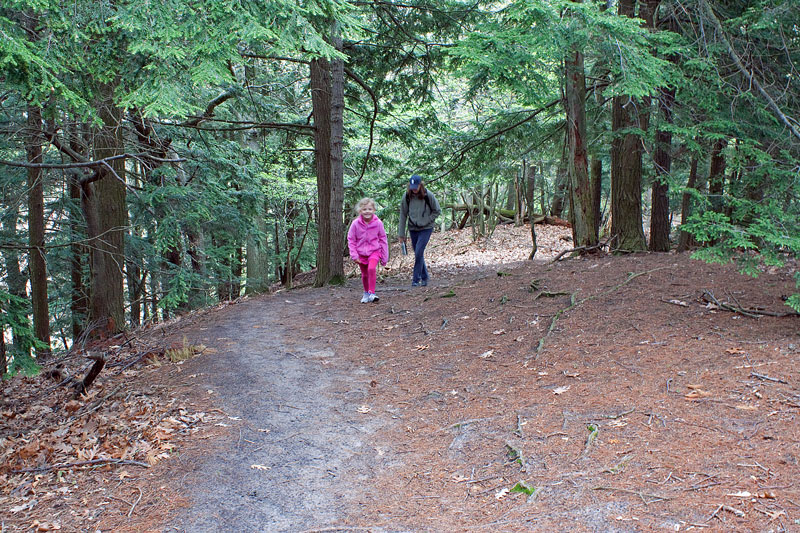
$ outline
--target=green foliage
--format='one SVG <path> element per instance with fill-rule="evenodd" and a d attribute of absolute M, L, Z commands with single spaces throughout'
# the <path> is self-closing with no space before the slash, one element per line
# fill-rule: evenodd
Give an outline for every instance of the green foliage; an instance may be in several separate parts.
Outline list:
<path fill-rule="evenodd" d="M 8 352 L 10 364 L 7 373 L 4 377 L 9 377 L 17 374 L 34 375 L 38 373 L 39 368 L 31 354 L 31 349 L 45 347 L 36 339 L 28 316 L 31 312 L 29 302 L 25 299 L 15 296 L 0 288 L 0 335 L 8 328 L 13 332 L 14 343 Z"/>
<path fill-rule="evenodd" d="M 536 493 L 538 489 L 527 482 L 523 481 L 519 481 L 508 491 L 511 493 L 520 493 L 524 494 L 528 496 L 532 496 Z"/>

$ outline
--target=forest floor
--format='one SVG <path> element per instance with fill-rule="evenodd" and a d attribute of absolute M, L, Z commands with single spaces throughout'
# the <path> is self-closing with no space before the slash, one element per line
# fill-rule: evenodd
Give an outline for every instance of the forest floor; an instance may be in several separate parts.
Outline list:
<path fill-rule="evenodd" d="M 2 531 L 616 531 L 690 530 L 791 531 L 800 530 L 800 317 L 787 315 L 781 298 L 793 293 L 792 268 L 766 270 L 756 279 L 740 275 L 733 266 L 708 265 L 681 254 L 598 255 L 552 262 L 553 257 L 570 246 L 565 228 L 537 227 L 540 250 L 535 261 L 525 261 L 530 239 L 527 228 L 499 228 L 491 240 L 472 243 L 468 231 L 436 234 L 429 248 L 430 285 L 410 288 L 409 257 L 395 256 L 378 288 L 379 303 L 360 304 L 360 279 L 351 277 L 344 287 L 302 288 L 244 299 L 128 334 L 103 347 L 109 362 L 88 395 L 71 400 L 68 390 L 41 376 L 4 381 L 0 409 L 0 511 Z M 91 363 L 71 355 L 61 361 L 77 375 Z"/>

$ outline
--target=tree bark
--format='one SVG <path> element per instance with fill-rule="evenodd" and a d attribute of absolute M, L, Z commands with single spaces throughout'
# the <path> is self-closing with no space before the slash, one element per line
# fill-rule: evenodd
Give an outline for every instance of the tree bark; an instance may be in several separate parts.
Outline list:
<path fill-rule="evenodd" d="M 659 128 L 655 133 L 655 143 L 653 157 L 655 168 L 656 177 L 652 187 L 650 237 L 649 250 L 656 252 L 667 252 L 670 248 L 670 225 L 669 186 L 668 180 L 671 170 L 672 132 Z M 675 89 L 661 89 L 659 99 L 659 106 L 664 123 L 672 125 L 672 109 L 675 93 Z"/>
<path fill-rule="evenodd" d="M 684 192 L 682 196 L 681 209 L 681 226 L 687 223 L 691 213 L 692 198 L 689 192 Z M 698 160 L 697 156 L 692 156 L 690 167 L 690 171 L 686 187 L 688 189 L 693 189 L 696 187 L 698 172 Z M 685 252 L 689 247 L 694 245 L 694 240 L 691 234 L 681 228 L 677 252 Z"/>
<path fill-rule="evenodd" d="M 4 327 L 0 327 L 0 376 L 5 375 L 8 370 L 8 364 L 7 351 L 4 332 Z M 2 313 L 1 309 L 0 313 Z"/>
<path fill-rule="evenodd" d="M 332 199 L 331 152 L 331 129 L 330 124 L 331 102 L 330 71 L 328 61 L 324 58 L 318 58 L 311 61 L 310 68 L 310 75 L 314 124 L 314 148 L 318 198 L 317 213 L 318 241 L 316 272 L 314 285 L 319 287 L 328 283 L 332 276 L 331 253 L 331 220 L 330 216 Z"/>
<path fill-rule="evenodd" d="M 559 218 L 563 216 L 564 206 L 564 201 L 569 182 L 567 162 L 563 157 L 557 170 L 553 196 L 550 208 L 550 215 Z"/>
<path fill-rule="evenodd" d="M 598 157 L 592 157 L 590 166 L 591 170 L 592 201 L 595 219 L 594 234 L 598 236 L 598 243 L 599 241 L 599 231 L 602 217 L 601 208 L 602 182 L 602 160 Z"/>
<path fill-rule="evenodd" d="M 90 320 L 102 330 L 109 334 L 121 331 L 125 325 L 124 306 L 123 275 L 125 256 L 124 238 L 128 220 L 126 200 L 125 171 L 124 159 L 119 158 L 111 162 L 111 170 L 104 170 L 102 179 L 98 180 L 95 187 L 98 230 L 98 238 L 94 242 L 91 273 Z M 124 154 L 122 111 L 113 102 L 114 84 L 103 84 L 100 89 L 101 99 L 99 103 L 98 113 L 103 125 L 96 133 L 94 139 L 95 158 L 100 159 Z"/>
<path fill-rule="evenodd" d="M 42 169 L 30 166 L 27 171 L 28 199 L 29 212 L 28 217 L 29 243 L 30 250 L 29 261 L 34 335 L 43 345 L 41 350 L 36 350 L 37 360 L 42 361 L 50 355 L 50 334 L 47 277 L 45 250 L 44 194 Z M 42 123 L 41 108 L 29 104 L 27 111 L 28 140 L 26 144 L 27 161 L 32 164 L 42 164 L 42 149 L 41 142 Z"/>
<path fill-rule="evenodd" d="M 611 221 L 611 248 L 617 251 L 632 252 L 647 250 L 642 224 L 642 208 L 641 204 L 642 182 L 642 139 L 638 134 L 624 132 L 627 129 L 640 127 L 639 111 L 640 103 L 627 96 L 615 96 L 612 103 L 611 175 L 612 182 Z M 618 4 L 618 14 L 622 16 L 633 17 L 635 10 L 635 0 L 620 0 Z"/>
<path fill-rule="evenodd" d="M 590 185 L 588 170 L 588 157 L 586 145 L 585 92 L 584 54 L 577 50 L 571 50 L 565 61 L 565 103 L 567 135 L 569 152 L 568 165 L 571 199 L 571 213 L 573 240 L 575 247 L 595 247 L 598 239 L 595 229 L 595 218 L 592 189 Z"/>
<path fill-rule="evenodd" d="M 343 123 L 344 101 L 344 63 L 342 59 L 336 58 L 331 61 L 331 148 L 330 152 L 331 178 L 330 227 L 331 279 L 344 283 L 344 260 L 345 234 L 343 214 L 344 192 L 343 174 L 344 170 L 343 161 Z M 337 51 L 342 51 L 343 45 L 340 27 L 338 22 L 334 21 L 332 25 L 332 44 Z"/>
<path fill-rule="evenodd" d="M 711 151 L 709 176 L 708 181 L 708 192 L 712 208 L 716 212 L 722 212 L 724 205 L 723 199 L 725 179 L 726 159 L 723 151 L 727 144 L 727 139 L 719 139 L 714 144 Z"/>
<path fill-rule="evenodd" d="M 69 188 L 72 204 L 69 215 L 70 219 L 70 233 L 71 237 L 70 252 L 71 299 L 70 306 L 72 336 L 73 342 L 80 338 L 84 331 L 84 325 L 88 315 L 88 306 L 89 300 L 84 281 L 83 270 L 84 258 L 86 254 L 86 247 L 79 242 L 85 237 L 85 233 L 80 230 L 82 223 L 80 215 L 81 198 L 82 194 L 79 182 L 80 175 L 76 172 L 69 176 Z"/>

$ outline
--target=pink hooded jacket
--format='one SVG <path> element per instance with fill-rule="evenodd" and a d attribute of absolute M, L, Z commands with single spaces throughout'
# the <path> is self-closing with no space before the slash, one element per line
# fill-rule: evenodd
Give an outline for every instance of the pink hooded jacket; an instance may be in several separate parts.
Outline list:
<path fill-rule="evenodd" d="M 359 257 L 368 257 L 376 251 L 380 251 L 380 264 L 385 265 L 388 260 L 388 242 L 383 223 L 375 214 L 369 223 L 364 222 L 363 218 L 359 215 L 351 224 L 348 234 L 348 242 L 350 257 L 355 261 L 359 261 Z"/>

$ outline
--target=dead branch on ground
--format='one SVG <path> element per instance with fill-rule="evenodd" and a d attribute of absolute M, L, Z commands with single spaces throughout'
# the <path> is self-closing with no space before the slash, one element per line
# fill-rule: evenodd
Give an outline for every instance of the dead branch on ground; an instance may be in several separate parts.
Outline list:
<path fill-rule="evenodd" d="M 718 308 L 752 318 L 758 318 L 762 316 L 780 317 L 793 316 L 800 316 L 800 313 L 794 312 L 785 312 L 781 313 L 755 309 L 749 309 L 726 302 L 719 301 L 711 291 L 706 289 L 703 293 L 701 297 L 702 300 L 717 306 Z"/>
<path fill-rule="evenodd" d="M 569 306 L 558 311 L 553 317 L 551 321 L 550 326 L 545 334 L 539 341 L 535 350 L 534 357 L 538 356 L 544 346 L 546 340 L 555 328 L 558 320 L 563 314 L 581 305 L 586 302 L 602 297 L 618 290 L 640 276 L 648 274 L 672 267 L 665 266 L 638 273 L 629 274 L 628 278 L 623 282 L 600 293 L 583 299 L 578 301 L 575 300 L 576 293 L 571 294 L 571 302 Z"/>
<path fill-rule="evenodd" d="M 115 459 L 97 459 L 93 460 L 72 463 L 65 463 L 26 469 L 14 470 L 10 471 L 14 474 L 21 473 L 41 473 L 56 470 L 64 470 L 73 468 L 77 468 L 85 466 L 123 465 L 128 465 L 139 466 L 145 468 L 150 468 L 150 465 L 138 461 Z"/>

